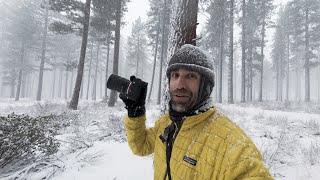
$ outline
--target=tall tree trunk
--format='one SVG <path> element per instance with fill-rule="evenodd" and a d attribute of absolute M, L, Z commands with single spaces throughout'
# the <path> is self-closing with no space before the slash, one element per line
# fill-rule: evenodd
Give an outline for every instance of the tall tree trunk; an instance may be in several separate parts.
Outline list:
<path fill-rule="evenodd" d="M 90 54 L 90 58 L 89 67 L 88 76 L 87 89 L 86 98 L 88 101 L 89 95 L 90 86 L 91 76 L 91 71 L 93 56 L 93 41 L 91 43 Z"/>
<path fill-rule="evenodd" d="M 214 90 L 215 94 L 215 101 L 218 101 L 219 97 L 219 93 L 217 92 L 219 92 L 219 88 L 220 84 L 216 83 L 215 88 L 215 92 Z M 219 68 L 214 68 L 216 76 L 215 77 L 215 81 L 213 82 L 218 82 L 219 76 L 218 78 L 219 74 Z M 216 59 L 214 59 L 214 67 L 219 67 L 219 61 Z M 212 57 L 214 57 L 213 55 Z M 218 53 L 218 50 L 217 51 Z"/>
<path fill-rule="evenodd" d="M 241 78 L 242 76 L 241 85 L 241 102 L 245 102 L 245 87 L 246 89 L 245 81 L 246 83 L 245 74 L 246 76 L 245 70 L 246 52 L 245 53 L 246 49 L 246 0 L 242 0 L 242 46 L 241 44 L 242 52 L 242 67 L 241 69 L 242 73 Z"/>
<path fill-rule="evenodd" d="M 71 109 L 76 110 L 78 105 L 79 95 L 81 85 L 83 76 L 84 62 L 85 59 L 87 42 L 89 25 L 90 15 L 90 8 L 91 0 L 86 0 L 84 13 L 85 13 L 83 28 L 82 42 L 81 46 L 80 57 L 78 67 L 77 76 L 72 98 L 69 107 Z"/>
<path fill-rule="evenodd" d="M 53 73 L 53 80 L 52 87 L 51 98 L 54 99 L 55 95 L 55 86 L 56 82 L 55 84 L 56 78 L 56 69 L 54 66 Z"/>
<path fill-rule="evenodd" d="M 26 86 L 27 78 L 28 74 L 26 72 L 24 76 L 22 76 L 21 89 L 20 96 L 23 98 L 27 97 L 26 96 Z"/>
<path fill-rule="evenodd" d="M 72 89 L 72 87 L 74 83 L 73 84 L 74 80 L 74 71 L 73 67 L 70 67 L 71 77 L 70 81 L 69 86 L 68 98 L 71 97 Z"/>
<path fill-rule="evenodd" d="M 296 101 L 300 102 L 301 100 L 301 73 L 299 69 L 296 69 L 296 81 L 297 79 L 296 88 Z"/>
<path fill-rule="evenodd" d="M 220 17 L 222 18 L 220 24 L 220 37 L 219 44 L 220 42 L 219 57 L 219 89 L 218 94 L 219 92 L 218 98 L 218 102 L 221 103 L 222 103 L 222 91 L 223 83 L 222 85 L 223 68 L 224 50 L 224 32 L 225 22 L 224 17 Z M 222 1 L 221 8 L 222 9 L 224 9 L 224 1 Z"/>
<path fill-rule="evenodd" d="M 163 67 L 164 57 L 165 50 L 166 50 L 164 46 L 165 42 L 165 33 L 166 23 L 165 25 L 167 6 L 167 0 L 164 0 L 164 4 L 162 14 L 162 29 L 161 45 L 160 63 L 159 76 L 158 93 L 157 102 L 158 106 L 161 102 L 162 80 L 162 71 Z"/>
<path fill-rule="evenodd" d="M 32 97 L 34 95 L 32 94 L 34 89 L 35 79 L 36 78 L 32 78 L 31 85 L 31 93 L 30 93 Z"/>
<path fill-rule="evenodd" d="M 28 79 L 32 76 L 29 74 L 25 76 L 24 75 L 24 80 L 23 87 L 25 88 L 24 93 L 25 96 L 23 96 L 27 98 L 30 97 L 29 94 L 30 90 L 29 92 L 30 81 L 29 83 L 30 79 Z"/>
<path fill-rule="evenodd" d="M 3 97 L 4 93 L 4 85 L 2 81 L 1 86 L 0 97 Z"/>
<path fill-rule="evenodd" d="M 289 87 L 290 75 L 289 77 L 290 73 L 290 39 L 289 34 L 286 35 L 287 47 L 287 54 L 286 52 L 287 56 L 286 55 L 287 59 L 287 71 L 286 86 L 286 101 L 289 102 Z"/>
<path fill-rule="evenodd" d="M 309 57 L 309 23 L 309 7 L 306 7 L 305 16 L 305 102 L 309 102 L 310 100 L 310 74 Z"/>
<path fill-rule="evenodd" d="M 99 97 L 101 100 L 103 97 L 103 85 L 102 87 L 103 83 L 103 78 L 102 73 L 103 75 L 103 71 L 101 68 L 100 72 L 101 71 L 99 74 L 100 81 L 99 85 L 100 89 L 99 94 L 100 92 Z"/>
<path fill-rule="evenodd" d="M 251 38 L 248 39 L 250 39 L 248 53 L 249 57 L 248 58 L 248 92 L 247 92 L 248 94 L 247 99 L 248 101 L 252 101 L 253 81 L 253 43 Z"/>
<path fill-rule="evenodd" d="M 97 81 L 99 61 L 99 57 L 100 45 L 98 41 L 97 45 L 97 49 L 96 60 L 95 72 L 94 79 L 93 91 L 92 94 L 92 98 L 95 102 L 96 101 L 97 87 Z"/>
<path fill-rule="evenodd" d="M 176 4 L 176 16 L 174 22 L 172 23 L 174 32 L 171 37 L 172 45 L 170 55 L 171 55 L 184 44 L 191 44 L 196 45 L 196 32 L 197 22 L 198 4 L 199 0 L 195 0 L 191 1 L 187 0 L 181 0 L 178 2 L 174 2 L 179 4 Z"/>
<path fill-rule="evenodd" d="M 80 95 L 80 99 L 84 98 L 83 97 L 84 91 L 84 83 L 81 83 Z M 85 70 L 83 76 L 85 77 Z M 85 81 L 85 79 L 82 80 Z"/>
<path fill-rule="evenodd" d="M 175 16 L 173 20 L 170 24 L 172 25 L 171 27 L 170 40 L 169 57 L 171 57 L 177 49 L 179 49 L 182 45 L 187 44 L 191 44 L 196 45 L 196 34 L 197 22 L 198 6 L 199 0 L 195 0 L 191 1 L 187 0 L 180 0 L 178 1 L 172 1 L 173 7 L 174 16 Z M 168 104 L 169 98 L 168 94 L 166 91 L 165 94 L 162 108 L 164 112 L 167 104 Z M 165 84 L 163 89 L 167 89 Z M 161 88 L 161 86 L 158 87 Z M 166 17 L 165 20 L 167 19 Z"/>
<path fill-rule="evenodd" d="M 22 75 L 23 71 L 22 73 L 23 70 L 22 70 L 24 66 L 23 67 L 24 62 L 25 46 L 25 40 L 22 40 L 21 50 L 20 53 L 21 53 L 20 56 L 20 64 L 21 66 L 19 70 L 18 79 L 17 89 L 16 92 L 15 101 L 19 101 L 20 97 L 20 92 L 22 81 Z"/>
<path fill-rule="evenodd" d="M 105 86 L 104 97 L 103 102 L 105 102 L 106 103 L 108 98 L 107 89 L 108 91 L 107 85 L 108 75 L 109 61 L 110 45 L 110 40 L 111 42 L 109 33 L 108 31 L 107 40 L 107 54 L 106 65 L 105 80 Z"/>
<path fill-rule="evenodd" d="M 234 16 L 234 0 L 230 0 L 230 22 L 229 27 L 230 25 L 229 44 L 229 53 L 230 51 L 229 58 L 229 64 L 228 85 L 228 103 L 234 104 L 233 91 L 233 56 L 233 34 Z"/>
<path fill-rule="evenodd" d="M 279 99 L 279 94 L 280 80 L 280 67 L 279 69 L 280 65 L 280 59 L 277 59 L 276 66 L 276 101 L 279 101 L 280 97 Z"/>
<path fill-rule="evenodd" d="M 119 0 L 118 2 L 117 0 L 116 18 L 116 22 L 115 37 L 114 54 L 113 70 L 113 74 L 118 75 L 119 58 L 120 42 L 120 33 L 121 15 L 121 0 Z M 113 90 L 112 89 L 110 96 L 110 98 L 108 104 L 109 107 L 113 107 L 114 106 L 116 101 L 117 101 L 117 92 Z"/>
<path fill-rule="evenodd" d="M 140 49 L 140 37 L 138 34 L 138 41 L 137 48 L 138 50 L 136 56 L 137 56 L 136 61 L 136 74 L 135 72 L 136 76 L 141 78 L 139 75 L 139 67 L 140 55 L 139 57 L 140 51 L 139 53 Z"/>
<path fill-rule="evenodd" d="M 281 55 L 280 62 L 279 73 L 279 77 L 280 75 L 279 80 L 279 101 L 281 101 L 282 103 L 283 97 L 283 77 L 284 79 L 283 72 L 284 68 L 283 67 L 284 62 L 283 64 L 283 62 L 284 58 L 282 53 Z"/>
<path fill-rule="evenodd" d="M 263 93 L 263 82 L 264 66 L 264 53 L 265 39 L 265 35 L 266 27 L 265 29 L 266 23 L 266 16 L 265 12 L 266 13 L 264 9 L 265 9 L 265 1 L 263 1 L 263 18 L 262 27 L 261 44 L 261 62 L 260 77 L 259 92 L 259 96 L 258 101 L 261 102 L 263 101 L 263 97 L 262 99 Z"/>
<path fill-rule="evenodd" d="M 156 42 L 155 47 L 154 60 L 153 65 L 152 76 L 151 80 L 150 89 L 148 96 L 148 102 L 150 102 L 152 92 L 154 80 L 155 72 L 156 63 L 158 48 L 159 41 L 160 27 L 160 22 L 159 22 L 157 27 L 156 36 Z"/>
<path fill-rule="evenodd" d="M 43 33 L 42 45 L 41 49 L 42 49 L 40 65 L 39 76 L 38 84 L 37 95 L 36 100 L 39 101 L 41 100 L 42 91 L 43 81 L 43 75 L 46 52 L 46 48 L 47 34 L 48 21 L 48 17 L 49 5 L 48 0 L 45 0 L 45 15 L 44 20 L 45 18 L 45 23 Z"/>
<path fill-rule="evenodd" d="M 60 69 L 59 78 L 58 93 L 58 97 L 61 98 L 62 96 L 61 97 L 62 93 L 62 81 L 63 71 L 61 67 Z"/>
<path fill-rule="evenodd" d="M 69 75 L 68 70 L 69 72 L 69 69 L 67 65 L 66 67 L 65 74 L 66 72 L 65 77 L 65 88 L 64 86 L 65 90 L 64 95 L 65 95 L 65 99 L 68 99 L 68 87 Z"/>
<path fill-rule="evenodd" d="M 318 103 L 320 103 L 320 78 L 318 78 Z M 318 66 L 318 76 L 316 77 L 320 77 L 320 66 Z"/>
<path fill-rule="evenodd" d="M 10 94 L 10 98 L 14 98 L 15 97 L 14 92 L 15 94 L 15 81 L 11 81 L 10 84 L 10 91 L 11 89 Z"/>

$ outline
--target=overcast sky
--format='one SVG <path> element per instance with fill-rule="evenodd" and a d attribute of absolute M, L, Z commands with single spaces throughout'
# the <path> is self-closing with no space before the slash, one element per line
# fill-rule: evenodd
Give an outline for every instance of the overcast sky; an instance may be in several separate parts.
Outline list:
<path fill-rule="evenodd" d="M 126 24 L 122 29 L 122 33 L 121 31 L 122 36 L 129 36 L 131 32 L 132 23 L 140 16 L 142 19 L 142 21 L 146 21 L 147 17 L 147 13 L 149 9 L 149 0 L 129 0 L 131 1 L 127 4 L 128 10 L 129 11 L 125 13 L 124 20 Z M 273 29 L 268 29 L 267 31 L 267 35 L 266 40 L 268 41 L 266 46 L 266 53 L 267 59 L 270 59 L 270 53 L 272 41 L 272 39 L 274 31 Z M 205 23 L 206 19 L 206 17 L 201 13 L 199 13 L 198 20 L 200 24 L 198 30 L 197 28 L 197 32 L 201 32 L 201 27 L 202 29 Z M 283 5 L 289 0 L 274 0 L 274 3 L 276 6 Z M 240 31 L 236 30 L 235 31 L 235 37 L 239 36 Z M 276 20 L 276 13 L 274 13 L 273 20 Z"/>
<path fill-rule="evenodd" d="M 128 10 L 129 11 L 125 13 L 124 20 L 126 23 L 122 30 L 122 35 L 127 36 L 131 31 L 131 29 L 132 23 L 140 16 L 144 22 L 147 18 L 147 12 L 149 9 L 149 0 L 129 0 L 131 1 L 127 3 Z M 199 24 L 200 22 L 200 28 L 204 27 L 202 26 L 205 22 L 206 18 L 200 13 L 198 18 Z M 289 0 L 274 0 L 275 5 L 283 5 Z"/>

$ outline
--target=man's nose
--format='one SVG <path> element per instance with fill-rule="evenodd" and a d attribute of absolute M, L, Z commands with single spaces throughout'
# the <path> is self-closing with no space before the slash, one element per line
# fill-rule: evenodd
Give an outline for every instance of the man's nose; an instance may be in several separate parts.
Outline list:
<path fill-rule="evenodd" d="M 186 87 L 186 82 L 184 77 L 180 76 L 177 80 L 176 84 L 177 82 L 177 87 L 178 89 L 182 89 Z"/>

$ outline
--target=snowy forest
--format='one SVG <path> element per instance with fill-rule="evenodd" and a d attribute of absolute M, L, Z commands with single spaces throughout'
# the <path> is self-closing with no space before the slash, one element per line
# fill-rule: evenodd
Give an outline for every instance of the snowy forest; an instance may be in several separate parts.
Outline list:
<path fill-rule="evenodd" d="M 126 110 L 116 91 L 107 90 L 107 79 L 113 73 L 129 79 L 132 74 L 148 83 L 147 102 L 147 126 L 151 127 L 160 115 L 164 113 L 165 107 L 168 102 L 166 72 L 167 64 L 172 54 L 184 44 L 194 44 L 207 51 L 214 65 L 215 75 L 215 86 L 211 96 L 216 106 L 249 135 L 262 153 L 264 161 L 275 179 L 320 179 L 320 0 L 9 0 L 0 0 L 0 179 L 153 179 L 152 156 L 142 158 L 134 156 L 127 145 L 123 122 Z M 139 11 L 144 11 L 145 15 L 128 22 L 126 16 L 130 11 L 139 15 Z M 144 4 L 142 9 L 131 7 L 138 2 Z"/>

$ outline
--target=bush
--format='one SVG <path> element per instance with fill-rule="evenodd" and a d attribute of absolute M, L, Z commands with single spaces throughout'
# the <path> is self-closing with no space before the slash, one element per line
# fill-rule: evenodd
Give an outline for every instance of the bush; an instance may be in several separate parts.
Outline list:
<path fill-rule="evenodd" d="M 34 118 L 27 115 L 21 115 L 11 114 L 6 117 L 0 117 L 0 167 L 2 168 L 7 165 L 12 164 L 16 162 L 22 162 L 27 163 L 37 157 L 45 155 L 49 155 L 54 153 L 58 151 L 59 144 L 54 137 L 57 132 L 57 126 L 52 126 L 56 116 L 51 115 L 49 116 L 38 117 Z"/>
<path fill-rule="evenodd" d="M 320 156 L 319 158 L 320 150 L 320 146 L 317 144 L 313 144 L 313 143 L 307 148 L 303 148 L 302 150 L 303 156 L 305 161 L 311 165 L 314 165 L 320 163 Z"/>

